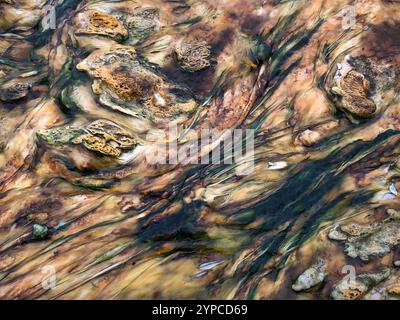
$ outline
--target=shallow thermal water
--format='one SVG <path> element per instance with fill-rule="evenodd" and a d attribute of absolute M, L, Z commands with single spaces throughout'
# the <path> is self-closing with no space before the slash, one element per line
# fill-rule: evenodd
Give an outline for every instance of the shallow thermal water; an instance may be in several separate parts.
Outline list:
<path fill-rule="evenodd" d="M 282 1 L 264 0 L 146 0 L 140 1 L 0 0 L 0 299 L 396 299 L 400 293 L 399 265 L 400 217 L 400 163 L 400 105 L 399 100 L 400 54 L 400 1 L 378 0 L 347 1 L 343 0 Z M 226 139 L 232 131 L 249 133 L 234 141 L 254 152 L 225 161 L 198 161 L 218 150 L 232 149 Z M 173 148 L 170 141 L 176 141 L 178 161 L 172 161 L 173 155 L 155 162 L 153 157 Z M 197 145 L 199 134 L 208 130 L 214 137 L 213 143 Z M 189 145 L 199 147 L 194 156 L 184 147 Z M 183 153 L 189 161 L 180 161 Z"/>

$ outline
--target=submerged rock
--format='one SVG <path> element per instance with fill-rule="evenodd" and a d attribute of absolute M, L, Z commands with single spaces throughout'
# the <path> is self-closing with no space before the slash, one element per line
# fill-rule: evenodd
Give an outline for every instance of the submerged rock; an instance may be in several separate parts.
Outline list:
<path fill-rule="evenodd" d="M 160 24 L 159 19 L 159 10 L 156 8 L 139 8 L 131 15 L 125 18 L 125 23 L 129 31 L 129 35 L 132 39 L 134 43 L 142 41 L 153 35 L 158 29 Z"/>
<path fill-rule="evenodd" d="M 399 294 L 400 296 L 400 283 L 395 283 L 397 284 L 393 284 L 387 287 L 386 289 L 389 294 L 398 296 Z"/>
<path fill-rule="evenodd" d="M 373 100 L 368 97 L 369 91 L 369 81 L 360 73 L 354 70 L 351 70 L 337 80 L 336 81 L 336 85 L 331 88 L 332 92 L 341 98 L 337 101 L 337 106 L 348 115 L 351 121 L 354 115 L 359 118 L 368 118 L 373 116 L 376 110 L 376 106 Z"/>
<path fill-rule="evenodd" d="M 210 66 L 210 61 L 211 55 L 210 46 L 204 41 L 196 41 L 182 41 L 178 42 L 175 46 L 175 52 L 176 58 L 181 68 L 186 71 L 191 72 L 195 72 L 200 71 Z"/>
<path fill-rule="evenodd" d="M 130 132 L 118 125 L 108 120 L 97 120 L 84 127 L 80 128 L 75 128 L 68 126 L 39 131 L 38 135 L 49 144 L 56 145 L 74 144 L 82 145 L 87 149 L 93 151 L 112 157 L 119 157 L 123 151 L 132 149 L 137 145 L 136 140 Z"/>
<path fill-rule="evenodd" d="M 75 32 L 78 36 L 79 34 L 86 35 L 97 35 L 106 36 L 118 41 L 121 41 L 127 38 L 128 32 L 122 23 L 114 16 L 110 14 L 94 10 L 90 10 L 79 13 L 75 18 L 75 22 L 76 28 Z"/>
<path fill-rule="evenodd" d="M 341 231 L 345 232 L 346 233 L 350 236 L 357 237 L 364 235 L 366 235 L 372 232 L 373 232 L 374 228 L 373 226 L 367 225 L 362 225 L 354 223 L 349 223 L 351 224 L 341 226 Z"/>
<path fill-rule="evenodd" d="M 398 78 L 398 70 L 392 68 L 386 64 L 381 60 L 372 59 L 362 55 L 355 57 L 349 57 L 349 62 L 352 67 L 368 77 L 370 81 L 370 90 L 373 95 L 372 97 L 374 101 L 380 101 L 385 91 L 386 90 L 396 85 Z"/>
<path fill-rule="evenodd" d="M 116 157 L 120 156 L 122 151 L 132 149 L 136 145 L 136 141 L 130 133 L 126 130 L 110 121 L 102 120 L 97 120 L 86 127 L 86 133 L 71 140 L 73 144 L 81 144 L 90 150 L 98 152 L 107 155 Z"/>
<path fill-rule="evenodd" d="M 301 291 L 309 289 L 323 282 L 324 279 L 326 275 L 326 263 L 325 261 L 321 259 L 315 264 L 310 267 L 310 268 L 306 270 L 300 275 L 292 286 L 293 291 Z"/>
<path fill-rule="evenodd" d="M 10 83 L 0 88 L 0 100 L 5 101 L 12 101 L 20 99 L 28 95 L 31 85 L 27 83 L 19 83 L 13 84 L 15 83 Z"/>
<path fill-rule="evenodd" d="M 334 228 L 330 230 L 328 234 L 328 238 L 332 240 L 343 241 L 348 239 L 348 235 L 347 235 L 343 232 L 340 230 L 340 226 L 339 225 L 335 225 Z"/>
<path fill-rule="evenodd" d="M 351 239 L 345 244 L 346 248 L 345 250 L 350 257 L 354 258 L 358 257 L 365 261 L 369 260 L 370 256 L 382 256 L 390 252 L 393 247 L 398 244 L 398 242 L 400 239 L 400 224 L 397 222 L 391 222 L 382 224 L 375 228 L 371 233 Z"/>
<path fill-rule="evenodd" d="M 379 224 L 367 225 L 361 225 L 353 223 L 341 226 L 336 226 L 329 232 L 328 237 L 333 240 L 345 241 L 345 250 L 348 255 L 353 258 L 359 258 L 367 262 L 371 256 L 381 256 L 389 253 L 394 246 L 400 241 L 400 223 L 397 221 L 387 221 Z"/>
<path fill-rule="evenodd" d="M 384 271 L 377 273 L 369 273 L 361 274 L 355 277 L 347 276 L 337 283 L 332 292 L 331 297 L 335 300 L 356 300 L 362 298 L 368 291 L 381 282 L 386 279 L 390 276 L 390 269 L 385 269 Z"/>
<path fill-rule="evenodd" d="M 38 136 L 49 144 L 51 145 L 60 146 L 70 143 L 73 139 L 85 133 L 85 131 L 81 129 L 68 126 L 62 126 L 64 127 L 60 127 L 43 130 L 38 131 L 37 134 Z"/>
<path fill-rule="evenodd" d="M 332 240 L 343 240 L 343 241 L 348 239 L 351 237 L 357 237 L 371 233 L 374 230 L 372 226 L 366 225 L 368 226 L 361 225 L 354 223 L 350 223 L 350 224 L 339 226 L 341 225 L 335 225 L 328 234 L 328 237 Z"/>
<path fill-rule="evenodd" d="M 85 71 L 94 79 L 92 87 L 94 93 L 99 95 L 101 103 L 111 108 L 132 116 L 150 118 L 151 120 L 164 119 L 178 116 L 182 114 L 194 111 L 196 104 L 193 96 L 189 90 L 183 87 L 170 82 L 162 75 L 147 63 L 138 57 L 134 48 L 126 46 L 117 46 L 110 48 L 96 51 L 89 55 L 90 56 L 76 66 L 79 71 Z"/>

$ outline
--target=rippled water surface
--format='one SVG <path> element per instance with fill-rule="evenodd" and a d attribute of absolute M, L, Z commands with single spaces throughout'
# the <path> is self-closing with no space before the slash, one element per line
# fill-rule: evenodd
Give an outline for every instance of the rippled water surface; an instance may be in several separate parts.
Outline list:
<path fill-rule="evenodd" d="M 400 111 L 399 97 L 400 55 L 400 2 L 379 0 L 314 0 L 310 1 L 236 0 L 107 0 L 0 0 L 0 299 L 397 299 L 400 293 L 399 269 L 400 213 L 399 193 Z M 254 134 L 254 153 L 226 162 L 194 161 L 228 145 L 221 143 L 233 129 Z M 152 162 L 150 157 L 162 153 L 164 145 L 177 140 L 178 154 L 206 130 L 213 133 L 216 143 L 200 147 L 189 163 L 180 161 Z M 238 140 L 243 147 L 253 136 L 243 135 Z M 175 137 L 171 133 L 171 127 L 180 129 Z"/>

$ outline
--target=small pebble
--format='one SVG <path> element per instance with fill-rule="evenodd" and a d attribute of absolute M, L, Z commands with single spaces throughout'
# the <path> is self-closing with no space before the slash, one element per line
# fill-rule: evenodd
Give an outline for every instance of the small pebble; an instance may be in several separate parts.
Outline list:
<path fill-rule="evenodd" d="M 287 167 L 287 163 L 283 161 L 279 161 L 277 162 L 268 162 L 268 169 L 273 170 L 279 170 L 283 169 Z"/>
<path fill-rule="evenodd" d="M 328 233 L 328 238 L 332 240 L 343 241 L 347 240 L 347 235 L 342 232 L 339 225 L 335 225 L 333 229 Z"/>
<path fill-rule="evenodd" d="M 36 240 L 42 240 L 48 237 L 49 234 L 49 230 L 47 226 L 45 225 L 38 224 L 34 224 L 32 228 L 32 238 Z"/>
<path fill-rule="evenodd" d="M 389 188 L 389 191 L 393 194 L 397 196 L 398 194 L 396 187 L 393 183 L 392 183 Z"/>
<path fill-rule="evenodd" d="M 317 263 L 313 265 L 308 269 L 306 270 L 300 275 L 292 286 L 293 291 L 301 291 L 309 289 L 323 282 L 324 279 L 326 275 L 326 263 L 324 260 L 320 259 Z"/>

